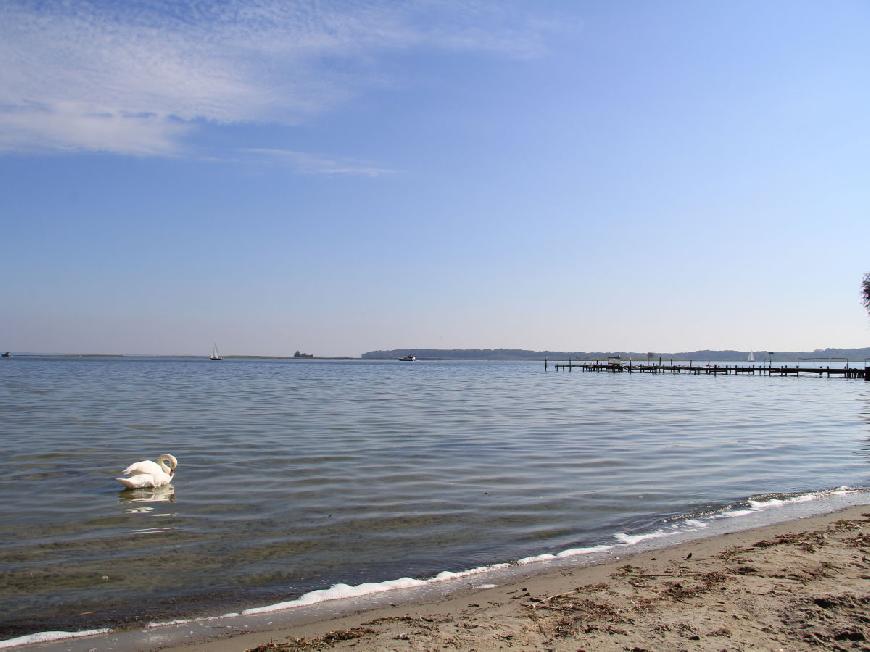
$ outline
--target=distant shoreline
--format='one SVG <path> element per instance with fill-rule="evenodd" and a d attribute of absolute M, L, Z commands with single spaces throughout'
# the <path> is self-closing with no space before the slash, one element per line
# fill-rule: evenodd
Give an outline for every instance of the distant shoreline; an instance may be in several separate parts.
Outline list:
<path fill-rule="evenodd" d="M 839 359 L 854 362 L 870 358 L 870 347 L 860 348 L 828 348 L 809 351 L 771 352 L 767 349 L 753 351 L 721 350 L 706 350 L 671 352 L 601 351 L 539 351 L 520 349 L 442 349 L 408 348 L 371 351 L 361 354 L 361 360 L 383 360 L 396 359 L 413 353 L 419 360 L 466 360 L 519 361 L 528 360 L 541 361 L 546 358 L 552 361 L 561 360 L 605 360 L 609 357 L 617 357 L 624 360 L 671 360 L 678 361 L 745 362 L 752 352 L 757 363 L 767 362 L 771 358 L 776 362 L 789 362 Z"/>
<path fill-rule="evenodd" d="M 605 360 L 612 357 L 623 360 L 643 361 L 660 359 L 664 361 L 745 362 L 753 352 L 756 363 L 779 362 L 836 361 L 862 362 L 870 358 L 870 347 L 860 348 L 829 348 L 810 351 L 794 351 L 772 352 L 767 351 L 707 350 L 672 352 L 601 351 L 540 351 L 521 349 L 441 349 L 409 348 L 369 351 L 358 356 L 322 356 L 304 357 L 269 355 L 225 354 L 223 359 L 244 360 L 289 360 L 293 361 L 316 360 L 397 360 L 408 355 L 414 355 L 418 361 L 520 361 Z M 12 351 L 12 357 L 102 358 L 203 359 L 209 356 L 202 354 L 60 353 L 18 352 Z"/>
<path fill-rule="evenodd" d="M 26 358 L 117 358 L 144 359 L 208 359 L 207 355 L 177 354 L 114 354 L 92 353 L 81 354 L 75 353 L 54 353 L 12 352 L 13 357 Z M 224 360 L 234 359 L 243 360 L 286 360 L 293 361 L 316 360 L 357 360 L 361 358 L 348 356 L 320 356 L 306 357 L 280 356 L 244 355 L 231 354 L 222 356 Z"/>

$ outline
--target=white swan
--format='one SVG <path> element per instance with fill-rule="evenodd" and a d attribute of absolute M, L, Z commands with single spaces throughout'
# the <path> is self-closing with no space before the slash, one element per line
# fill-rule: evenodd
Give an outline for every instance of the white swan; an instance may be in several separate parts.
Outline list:
<path fill-rule="evenodd" d="M 124 469 L 123 474 L 128 477 L 120 477 L 115 479 L 129 489 L 150 488 L 163 486 L 168 484 L 173 480 L 175 471 L 178 465 L 177 459 L 172 454 L 162 454 L 157 458 L 157 462 L 146 460 L 135 463 Z"/>

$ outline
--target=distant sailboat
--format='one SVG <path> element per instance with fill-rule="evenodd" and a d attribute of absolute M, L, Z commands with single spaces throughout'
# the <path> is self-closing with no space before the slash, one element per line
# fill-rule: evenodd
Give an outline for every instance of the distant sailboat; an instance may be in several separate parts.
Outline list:
<path fill-rule="evenodd" d="M 755 362 L 755 356 L 753 351 L 750 351 L 748 355 L 748 361 L 751 362 Z"/>
<path fill-rule="evenodd" d="M 212 351 L 209 357 L 210 360 L 222 360 L 223 358 L 219 351 L 218 347 L 217 347 L 216 343 L 214 343 Z"/>

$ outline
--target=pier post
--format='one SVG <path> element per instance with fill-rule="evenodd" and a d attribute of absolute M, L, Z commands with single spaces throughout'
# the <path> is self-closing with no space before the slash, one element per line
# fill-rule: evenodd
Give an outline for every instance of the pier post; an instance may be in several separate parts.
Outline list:
<path fill-rule="evenodd" d="M 545 356 L 544 366 L 545 372 L 548 370 L 548 360 Z"/>

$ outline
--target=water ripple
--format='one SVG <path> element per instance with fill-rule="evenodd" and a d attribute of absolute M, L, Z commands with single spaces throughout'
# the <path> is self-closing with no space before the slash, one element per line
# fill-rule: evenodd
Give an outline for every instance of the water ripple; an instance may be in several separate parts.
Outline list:
<path fill-rule="evenodd" d="M 616 533 L 654 532 L 691 515 L 697 518 L 752 496 L 775 497 L 785 493 L 870 484 L 870 383 L 839 380 L 544 373 L 539 364 L 481 363 L 304 362 L 117 359 L 21 359 L 0 365 L 0 418 L 5 454 L 0 460 L 0 633 L 28 633 L 39 622 L 47 629 L 84 629 L 134 618 L 160 619 L 214 612 L 217 604 L 237 610 L 266 599 L 285 600 L 340 582 L 355 584 L 406 576 L 421 577 L 555 551 L 612 544 Z M 181 463 L 171 492 L 120 492 L 112 479 L 128 462 L 172 451 Z"/>

